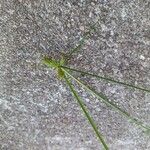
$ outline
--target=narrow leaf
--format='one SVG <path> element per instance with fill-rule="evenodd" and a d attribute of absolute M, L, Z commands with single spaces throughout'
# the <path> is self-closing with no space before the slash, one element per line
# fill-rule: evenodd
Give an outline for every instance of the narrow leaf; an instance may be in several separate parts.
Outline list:
<path fill-rule="evenodd" d="M 61 66 L 62 68 L 77 72 L 81 73 L 81 74 L 90 76 L 95 77 L 98 79 L 100 79 L 105 80 L 105 81 L 114 83 L 126 86 L 132 88 L 133 88 L 146 92 L 150 93 L 150 89 L 146 89 L 142 87 L 137 86 L 130 84 L 119 81 L 109 78 L 101 76 L 91 73 L 83 71 L 77 69 L 71 68 L 65 66 Z"/>
<path fill-rule="evenodd" d="M 101 134 L 98 130 L 96 125 L 93 119 L 90 115 L 86 107 L 85 106 L 84 102 L 83 101 L 79 96 L 75 90 L 71 83 L 67 78 L 66 76 L 65 78 L 66 82 L 68 85 L 73 95 L 77 101 L 85 115 L 91 125 L 95 132 L 98 138 L 102 144 L 105 150 L 109 150 L 109 149 L 103 138 Z"/>
<path fill-rule="evenodd" d="M 86 39 L 88 39 L 88 35 L 89 37 L 92 31 L 96 31 L 95 26 L 99 21 L 99 18 L 98 21 L 92 25 L 90 27 L 88 32 L 85 32 L 82 38 L 79 42 L 78 46 L 74 47 L 76 48 L 71 49 L 69 53 L 68 53 L 65 61 L 67 62 L 72 56 L 73 54 L 74 53 L 80 50 L 84 44 Z"/>
<path fill-rule="evenodd" d="M 91 95 L 95 95 L 98 99 L 101 99 L 104 103 L 120 113 L 122 115 L 126 117 L 127 119 L 128 117 L 128 120 L 134 123 L 140 127 L 148 131 L 150 130 L 150 127 L 143 124 L 144 123 L 135 118 L 131 116 L 130 115 L 129 113 L 123 110 L 114 103 L 109 100 L 103 93 L 99 93 L 92 88 L 86 85 L 79 80 L 77 79 L 72 75 L 65 69 L 63 69 L 64 71 L 65 72 L 73 79 L 83 87 L 89 91 L 91 93 L 93 94 Z"/>

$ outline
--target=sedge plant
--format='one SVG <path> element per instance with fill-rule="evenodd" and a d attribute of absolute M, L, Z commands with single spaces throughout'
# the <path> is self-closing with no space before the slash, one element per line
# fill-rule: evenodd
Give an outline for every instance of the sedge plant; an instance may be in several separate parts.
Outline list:
<path fill-rule="evenodd" d="M 110 82 L 115 84 L 119 84 L 127 87 L 132 88 L 143 91 L 144 92 L 150 93 L 150 89 L 142 88 L 144 87 L 137 86 L 123 82 L 115 80 L 116 79 L 109 78 L 102 76 L 97 75 L 88 71 L 84 71 L 77 69 L 69 67 L 68 61 L 72 56 L 72 55 L 80 50 L 84 44 L 86 39 L 88 39 L 90 37 L 91 33 L 95 31 L 95 24 L 91 26 L 90 27 L 89 31 L 85 33 L 77 46 L 69 51 L 70 52 L 66 54 L 62 53 L 61 59 L 57 59 L 46 57 L 43 58 L 43 63 L 49 67 L 55 70 L 56 70 L 58 78 L 65 81 L 67 86 L 81 108 L 81 109 L 83 112 L 89 123 L 93 129 L 97 138 L 102 145 L 105 150 L 109 150 L 109 147 L 104 138 L 101 132 L 98 128 L 94 120 L 88 110 L 84 102 L 80 96 L 79 96 L 77 91 L 72 83 L 73 79 L 76 82 L 83 88 L 88 92 L 94 96 L 99 100 L 119 113 L 126 118 L 127 118 L 127 120 L 133 123 L 139 127 L 144 131 L 146 132 L 150 132 L 150 126 L 146 125 L 141 121 L 136 118 L 132 117 L 129 113 L 122 109 L 117 105 L 111 101 L 109 99 L 104 93 L 97 92 L 96 90 L 89 85 L 86 84 L 81 80 L 75 76 L 74 76 L 72 72 L 75 72 L 85 76 L 88 76 L 93 77 L 99 80 L 103 80 L 107 82 Z"/>

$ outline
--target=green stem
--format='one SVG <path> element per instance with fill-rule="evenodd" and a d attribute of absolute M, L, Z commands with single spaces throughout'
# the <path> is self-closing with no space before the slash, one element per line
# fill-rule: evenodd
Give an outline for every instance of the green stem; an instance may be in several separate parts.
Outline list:
<path fill-rule="evenodd" d="M 85 32 L 82 38 L 79 42 L 78 46 L 77 46 L 74 48 L 70 50 L 69 54 L 66 55 L 66 57 L 65 62 L 66 62 L 72 57 L 73 53 L 74 53 L 81 49 L 84 44 L 86 39 L 88 39 L 88 36 L 91 34 L 92 30 L 95 30 L 95 26 L 99 20 L 97 22 L 90 26 L 90 28 L 88 32 Z"/>
<path fill-rule="evenodd" d="M 109 150 L 109 149 L 103 138 L 101 133 L 99 132 L 95 123 L 93 119 L 89 114 L 89 113 L 86 107 L 85 106 L 84 102 L 83 101 L 79 96 L 75 90 L 71 83 L 67 78 L 65 75 L 66 84 L 67 83 L 73 95 L 76 99 L 81 108 L 89 122 L 94 130 L 98 138 L 102 144 L 105 150 Z"/>
<path fill-rule="evenodd" d="M 103 93 L 99 93 L 97 92 L 92 88 L 86 85 L 79 80 L 77 79 L 73 76 L 65 69 L 62 68 L 63 71 L 67 74 L 78 83 L 81 85 L 91 93 L 97 97 L 99 99 L 103 100 L 103 102 L 107 105 L 111 107 L 115 110 L 117 111 L 124 116 L 137 125 L 142 128 L 147 129 L 145 130 L 150 130 L 150 127 L 148 126 L 143 125 L 143 122 L 139 121 L 138 119 L 134 118 L 131 116 L 130 115 L 130 114 L 120 108 L 115 104 L 114 103 L 109 101 L 109 100 Z"/>
<path fill-rule="evenodd" d="M 77 72 L 81 73 L 82 74 L 90 76 L 95 77 L 99 79 L 106 80 L 106 81 L 119 84 L 133 88 L 146 92 L 150 93 L 150 90 L 148 89 L 143 88 L 141 87 L 126 83 L 119 81 L 109 78 L 104 77 L 94 74 L 83 71 L 76 69 L 64 66 L 61 66 L 62 68 Z"/>

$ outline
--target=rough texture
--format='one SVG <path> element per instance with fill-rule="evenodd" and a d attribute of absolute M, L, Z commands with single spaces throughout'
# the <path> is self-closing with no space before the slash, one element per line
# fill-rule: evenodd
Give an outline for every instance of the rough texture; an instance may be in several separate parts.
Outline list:
<path fill-rule="evenodd" d="M 149 0 L 67 0 L 0 0 L 0 150 L 61 150 L 91 150 L 100 149 L 100 145 L 93 132 L 70 93 L 64 82 L 57 79 L 54 72 L 41 64 L 41 60 L 44 55 L 49 55 L 53 51 L 57 52 L 62 51 L 67 52 L 76 45 L 83 34 L 90 26 L 100 18 L 99 23 L 96 24 L 96 31 L 86 43 L 82 50 L 71 60 L 70 65 L 86 70 L 90 70 L 99 74 L 109 76 L 122 81 L 128 81 L 129 83 L 138 84 L 144 87 L 150 88 L 150 4 Z M 81 94 L 109 145 L 111 150 L 146 150 L 150 149 L 149 137 L 142 133 L 143 132 L 120 115 L 93 98 L 84 91 L 78 88 L 79 93 Z M 131 90 L 121 86 L 108 84 L 104 82 L 99 82 L 93 79 L 89 82 L 86 78 L 82 79 L 87 81 L 99 91 L 103 91 L 111 100 L 115 100 L 118 105 L 129 112 L 133 116 L 138 118 L 147 124 L 150 124 L 150 95 L 137 90 Z"/>

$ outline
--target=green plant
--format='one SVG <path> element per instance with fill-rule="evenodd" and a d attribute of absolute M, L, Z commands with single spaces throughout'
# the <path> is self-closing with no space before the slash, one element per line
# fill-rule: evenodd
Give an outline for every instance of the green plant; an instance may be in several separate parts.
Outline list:
<path fill-rule="evenodd" d="M 84 102 L 78 94 L 73 85 L 71 81 L 72 80 L 76 81 L 79 85 L 85 89 L 91 94 L 97 97 L 98 99 L 103 101 L 106 105 L 111 107 L 113 109 L 118 112 L 132 122 L 141 128 L 146 131 L 150 131 L 150 127 L 145 125 L 144 124 L 144 123 L 133 117 L 127 112 L 123 110 L 114 103 L 110 101 L 107 97 L 107 96 L 102 93 L 99 93 L 94 89 L 90 86 L 86 84 L 82 81 L 74 76 L 72 73 L 73 72 L 79 73 L 85 76 L 89 76 L 94 77 L 98 79 L 108 81 L 106 82 L 111 82 L 116 84 L 120 84 L 131 88 L 135 88 L 135 89 L 150 93 L 150 90 L 141 87 L 126 83 L 114 80 L 115 79 L 109 78 L 108 78 L 84 71 L 83 71 L 73 68 L 68 67 L 68 60 L 72 57 L 73 53 L 74 53 L 81 49 L 81 48 L 84 44 L 85 40 L 90 37 L 91 32 L 95 30 L 95 23 L 94 25 L 90 27 L 89 31 L 85 33 L 83 37 L 80 41 L 78 46 L 73 49 L 67 54 L 61 56 L 61 59 L 57 60 L 56 60 L 52 58 L 45 57 L 43 60 L 43 63 L 47 65 L 47 66 L 56 70 L 59 78 L 64 80 L 68 86 L 73 96 L 74 96 L 85 115 L 87 119 L 91 125 L 96 135 L 102 144 L 104 148 L 104 149 L 108 150 L 109 149 L 102 135 L 98 129 L 95 123 L 93 118 L 92 118 L 85 105 Z"/>

